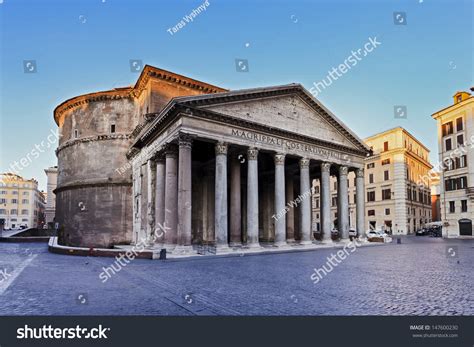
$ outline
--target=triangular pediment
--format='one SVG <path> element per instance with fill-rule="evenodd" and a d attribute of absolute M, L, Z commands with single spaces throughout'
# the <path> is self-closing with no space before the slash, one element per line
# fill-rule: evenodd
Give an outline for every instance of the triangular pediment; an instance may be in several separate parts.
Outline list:
<path fill-rule="evenodd" d="M 300 85 L 291 85 L 285 93 L 281 92 L 281 87 L 278 89 L 279 93 L 271 93 L 272 88 L 260 89 L 251 89 L 247 95 L 244 90 L 225 93 L 218 93 L 208 97 L 204 95 L 200 97 L 184 100 L 184 104 L 191 104 L 195 107 L 242 119 L 254 123 L 272 127 L 316 139 L 353 149 L 368 151 L 366 145 L 339 120 L 318 102 Z"/>

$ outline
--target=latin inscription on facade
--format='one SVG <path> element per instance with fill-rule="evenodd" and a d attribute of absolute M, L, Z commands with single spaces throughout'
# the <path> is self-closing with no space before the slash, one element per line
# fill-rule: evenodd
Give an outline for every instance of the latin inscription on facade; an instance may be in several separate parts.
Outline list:
<path fill-rule="evenodd" d="M 327 159 L 332 158 L 343 160 L 348 160 L 348 155 L 322 148 L 316 146 L 288 140 L 273 136 L 258 133 L 249 131 L 245 131 L 237 129 L 232 129 L 232 136 L 241 138 L 258 143 L 273 145 L 284 149 L 297 151 L 301 151 L 313 154 Z"/>

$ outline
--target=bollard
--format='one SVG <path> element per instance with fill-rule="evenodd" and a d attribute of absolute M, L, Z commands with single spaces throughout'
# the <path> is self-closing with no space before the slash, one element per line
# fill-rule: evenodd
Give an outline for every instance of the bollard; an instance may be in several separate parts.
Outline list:
<path fill-rule="evenodd" d="M 159 260 L 166 260 L 166 255 L 167 253 L 165 248 L 164 248 L 160 250 L 160 255 Z"/>
<path fill-rule="evenodd" d="M 401 244 L 401 238 L 399 238 L 401 237 L 397 238 L 397 244 Z"/>

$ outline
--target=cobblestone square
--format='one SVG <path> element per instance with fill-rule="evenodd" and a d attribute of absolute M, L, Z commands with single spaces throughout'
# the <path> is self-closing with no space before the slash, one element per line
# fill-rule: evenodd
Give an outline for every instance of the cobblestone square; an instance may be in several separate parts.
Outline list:
<path fill-rule="evenodd" d="M 8 275 L 0 283 L 0 315 L 474 315 L 473 277 L 474 245 L 473 240 L 450 240 L 435 238 L 410 236 L 402 238 L 402 244 L 393 243 L 379 246 L 358 248 L 315 285 L 310 277 L 314 269 L 321 267 L 336 250 L 330 249 L 294 253 L 218 258 L 210 256 L 201 260 L 155 261 L 137 259 L 132 261 L 104 283 L 98 278 L 103 269 L 114 262 L 114 258 L 82 257 L 50 254 L 44 244 L 0 244 L 0 269 Z"/>

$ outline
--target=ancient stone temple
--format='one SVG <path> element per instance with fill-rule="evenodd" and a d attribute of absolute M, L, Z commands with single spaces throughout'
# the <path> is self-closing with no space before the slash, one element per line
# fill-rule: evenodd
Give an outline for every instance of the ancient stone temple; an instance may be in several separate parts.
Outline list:
<path fill-rule="evenodd" d="M 338 177 L 338 227 L 342 240 L 349 239 L 348 171 L 356 171 L 357 197 L 357 228 L 362 236 L 364 232 L 364 159 L 370 151 L 361 140 L 299 84 L 173 98 L 161 112 L 149 116 L 150 120 L 134 140 L 127 157 L 132 162 L 133 178 L 133 243 L 145 242 L 150 246 L 164 247 L 173 254 L 194 253 L 195 245 L 210 244 L 216 246 L 216 252 L 228 252 L 230 248 L 243 246 L 249 249 L 257 249 L 264 245 L 280 246 L 313 244 L 311 213 L 311 181 L 319 178 L 321 190 L 322 242 L 331 243 L 330 196 L 330 175 Z"/>
<path fill-rule="evenodd" d="M 286 247 L 313 244 L 311 206 L 312 180 L 320 180 L 320 196 L 322 243 L 331 243 L 330 197 L 330 175 L 338 177 L 338 227 L 342 240 L 348 239 L 349 223 L 347 176 L 349 171 L 356 171 L 357 197 L 357 227 L 359 234 L 364 234 L 364 159 L 370 150 L 355 134 L 299 84 L 231 91 L 146 65 L 134 87 L 117 89 L 80 96 L 66 101 L 55 109 L 55 119 L 61 131 L 58 155 L 57 220 L 60 224 L 60 244 L 98 248 L 144 243 L 151 248 L 165 248 L 173 254 L 193 254 L 198 245 L 213 245 L 218 253 L 237 248 L 258 249 L 262 246 Z"/>

